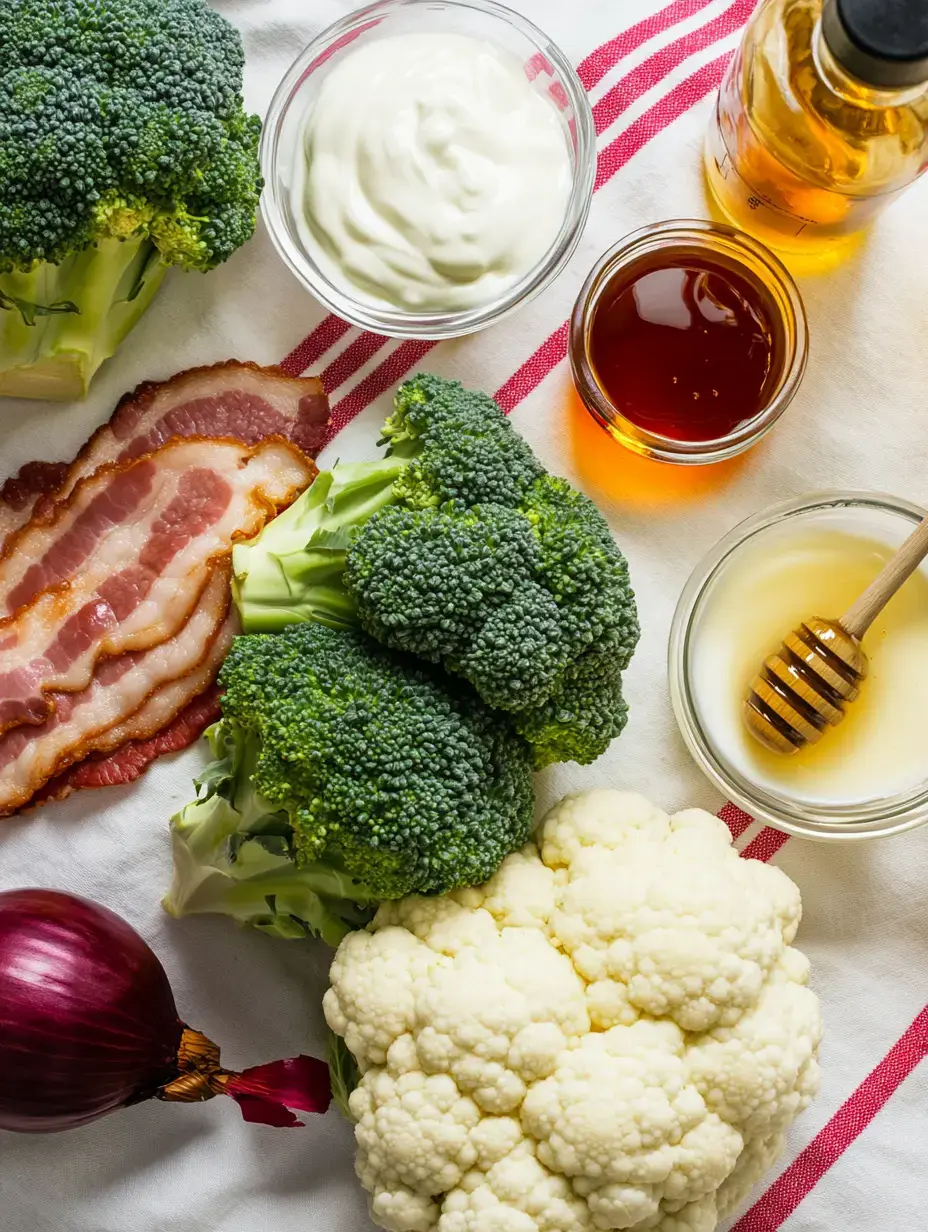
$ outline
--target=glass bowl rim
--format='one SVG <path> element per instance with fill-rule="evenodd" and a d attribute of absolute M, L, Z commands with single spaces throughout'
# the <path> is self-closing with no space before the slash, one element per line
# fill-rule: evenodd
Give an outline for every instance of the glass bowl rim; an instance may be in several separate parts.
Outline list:
<path fill-rule="evenodd" d="M 329 311 L 357 327 L 400 339 L 442 340 L 474 333 L 506 318 L 543 291 L 560 274 L 576 250 L 589 215 L 596 173 L 596 134 L 590 101 L 576 70 L 556 42 L 529 19 L 494 0 L 380 0 L 345 15 L 325 29 L 299 52 L 276 88 L 263 124 L 259 155 L 266 187 L 261 198 L 261 211 L 272 242 L 281 260 L 304 288 Z M 573 168 L 571 191 L 560 231 L 541 260 L 502 296 L 485 304 L 457 312 L 418 313 L 382 308 L 355 298 L 348 287 L 339 287 L 308 265 L 290 235 L 277 194 L 277 171 L 281 129 L 297 89 L 313 69 L 378 19 L 417 9 L 473 11 L 510 26 L 550 59 L 558 80 L 563 84 L 575 122 L 576 161 Z"/>
<path fill-rule="evenodd" d="M 729 459 L 752 447 L 771 430 L 794 398 L 803 378 L 809 353 L 809 330 L 803 299 L 794 278 L 778 256 L 758 240 L 731 225 L 708 219 L 676 218 L 649 224 L 629 233 L 604 252 L 590 272 L 577 297 L 570 322 L 570 352 L 572 375 L 584 405 L 607 431 L 617 430 L 621 442 L 635 451 L 664 462 L 686 465 L 706 465 Z M 729 254 L 741 252 L 765 267 L 772 276 L 775 295 L 787 321 L 787 334 L 794 337 L 794 344 L 784 367 L 784 373 L 769 406 L 725 436 L 705 441 L 683 441 L 647 430 L 625 418 L 606 395 L 595 375 L 588 344 L 594 296 L 617 273 L 650 252 L 682 246 L 713 251 L 712 237 L 721 237 L 729 247 Z"/>
<path fill-rule="evenodd" d="M 821 491 L 783 501 L 742 519 L 709 550 L 693 569 L 682 592 L 673 617 L 668 647 L 668 678 L 673 712 L 686 747 L 701 771 L 721 793 L 756 820 L 790 835 L 825 842 L 862 841 L 906 832 L 928 822 L 928 770 L 922 783 L 909 791 L 861 806 L 849 805 L 827 811 L 755 785 L 717 755 L 711 740 L 703 729 L 689 688 L 688 655 L 693 622 L 704 594 L 725 565 L 753 536 L 786 520 L 822 509 L 838 507 L 868 507 L 903 517 L 914 525 L 926 516 L 926 511 L 913 502 L 879 491 L 841 489 Z"/>

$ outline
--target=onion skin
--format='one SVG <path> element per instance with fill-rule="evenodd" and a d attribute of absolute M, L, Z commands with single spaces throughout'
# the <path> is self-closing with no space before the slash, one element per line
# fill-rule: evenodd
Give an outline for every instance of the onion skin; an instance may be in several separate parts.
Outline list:
<path fill-rule="evenodd" d="M 150 1098 L 177 1075 L 177 1055 L 184 1026 L 179 1018 L 164 967 L 140 936 L 114 913 L 87 900 L 49 890 L 25 889 L 0 893 L 0 1128 L 23 1132 L 50 1132 L 77 1127 L 126 1105 Z"/>

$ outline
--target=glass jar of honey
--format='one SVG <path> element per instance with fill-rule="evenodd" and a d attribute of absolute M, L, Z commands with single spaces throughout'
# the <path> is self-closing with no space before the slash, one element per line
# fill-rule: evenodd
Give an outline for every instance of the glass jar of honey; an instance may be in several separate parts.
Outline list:
<path fill-rule="evenodd" d="M 585 407 L 612 436 L 637 453 L 665 462 L 699 464 L 717 462 L 747 450 L 772 428 L 793 397 L 804 373 L 808 347 L 807 321 L 799 292 L 787 269 L 764 246 L 730 226 L 700 220 L 659 223 L 634 232 L 604 254 L 587 279 L 571 317 L 569 350 L 574 381 Z"/>

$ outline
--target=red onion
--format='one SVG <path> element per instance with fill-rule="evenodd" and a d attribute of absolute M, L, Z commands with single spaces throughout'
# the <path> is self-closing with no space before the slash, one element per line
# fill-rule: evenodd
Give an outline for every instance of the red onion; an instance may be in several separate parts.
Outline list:
<path fill-rule="evenodd" d="M 219 1048 L 180 1020 L 164 967 L 142 938 L 114 913 L 87 900 L 51 890 L 25 889 L 0 893 L 0 1128 L 23 1132 L 57 1131 L 82 1125 L 119 1108 L 153 1098 L 195 1103 L 222 1093 L 236 1099 L 246 1120 L 283 1127 L 302 1125 L 289 1109 L 324 1113 L 331 1097 L 326 1063 L 304 1056 L 235 1073 L 221 1068 Z"/>

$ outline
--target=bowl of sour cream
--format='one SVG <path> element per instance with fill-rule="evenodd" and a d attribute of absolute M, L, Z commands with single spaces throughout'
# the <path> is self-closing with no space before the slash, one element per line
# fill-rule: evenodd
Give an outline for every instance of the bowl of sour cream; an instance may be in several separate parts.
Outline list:
<path fill-rule="evenodd" d="M 564 54 L 531 21 L 489 0 L 385 0 L 339 20 L 304 49 L 285 76 L 272 101 L 263 132 L 261 157 L 266 186 L 261 209 L 279 255 L 305 288 L 334 313 L 357 326 L 395 337 L 440 339 L 472 333 L 502 319 L 550 284 L 573 254 L 588 215 L 595 176 L 595 128 L 586 92 Z"/>

